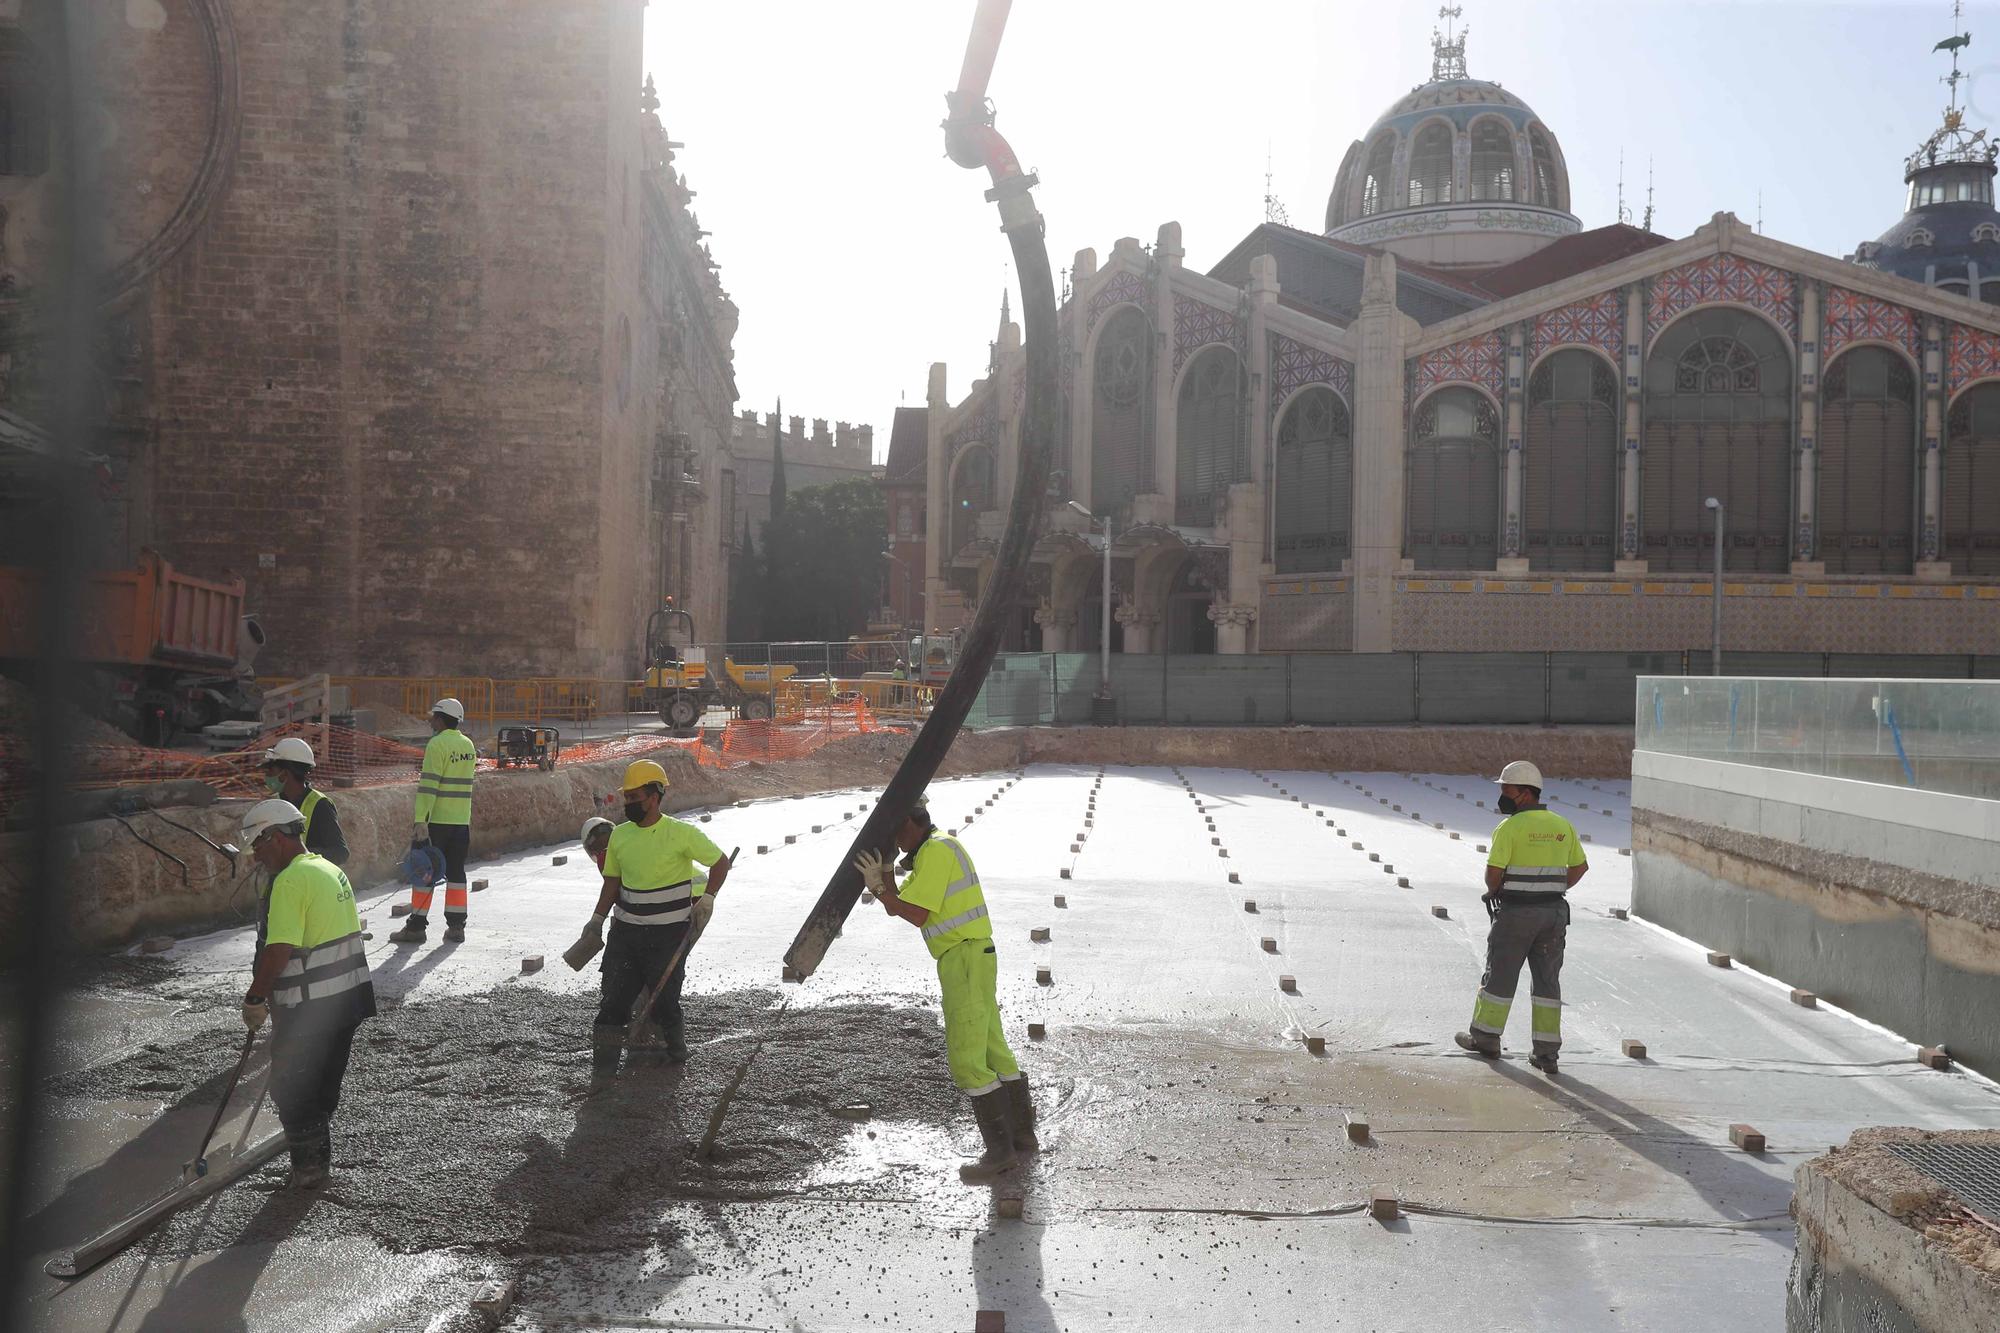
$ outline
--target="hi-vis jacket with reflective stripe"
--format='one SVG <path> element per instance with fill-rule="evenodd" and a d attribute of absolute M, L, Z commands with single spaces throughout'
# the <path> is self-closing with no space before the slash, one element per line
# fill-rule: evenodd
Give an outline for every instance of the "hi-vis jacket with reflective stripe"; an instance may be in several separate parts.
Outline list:
<path fill-rule="evenodd" d="M 471 821 L 471 796 L 477 760 L 476 748 L 464 733 L 454 728 L 446 728 L 433 736 L 426 746 L 414 811 L 414 822 L 447 825 L 469 825 Z"/>
<path fill-rule="evenodd" d="M 1502 892 L 1562 895 L 1568 888 L 1568 868 L 1586 863 L 1574 826 L 1561 816 L 1540 806 L 1518 811 L 1495 828 L 1487 865 L 1503 868 Z"/>
<path fill-rule="evenodd" d="M 352 887 L 341 869 L 313 853 L 297 856 L 273 881 L 267 931 L 270 943 L 292 944 L 294 952 L 274 983 L 271 997 L 281 1013 L 334 1008 L 336 1000 L 365 1016 L 374 1012 L 373 993 Z"/>
<path fill-rule="evenodd" d="M 991 940 L 992 929 L 980 882 L 965 847 L 953 836 L 934 832 L 915 852 L 913 869 L 898 891 L 904 902 L 930 910 L 930 919 L 920 932 L 934 959 L 967 940 Z"/>

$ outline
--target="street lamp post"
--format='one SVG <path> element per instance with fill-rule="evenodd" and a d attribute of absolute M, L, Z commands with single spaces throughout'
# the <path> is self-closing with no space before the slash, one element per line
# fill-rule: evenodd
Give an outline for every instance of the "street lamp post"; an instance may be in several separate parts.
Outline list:
<path fill-rule="evenodd" d="M 1712 628 L 1711 675 L 1719 677 L 1722 673 L 1722 623 L 1725 521 L 1725 507 L 1718 498 L 1712 496 L 1705 499 L 1705 506 L 1713 511 L 1715 520 L 1714 550 L 1714 568 L 1712 592 Z"/>
<path fill-rule="evenodd" d="M 911 609 L 916 609 L 914 604 L 921 595 L 916 593 L 914 587 L 914 570 L 910 563 L 897 556 L 890 550 L 885 549 L 882 553 L 884 558 L 902 567 L 905 572 L 905 589 L 906 595 L 903 610 L 906 616 Z M 924 619 L 920 611 L 917 620 L 920 630 Z"/>
<path fill-rule="evenodd" d="M 1108 513 L 1102 517 L 1104 549 L 1101 594 L 1100 665 L 1098 699 L 1110 699 L 1109 670 L 1112 582 L 1111 517 Z M 1075 500 L 1069 500 L 1068 507 L 1089 521 L 1099 521 L 1092 512 Z"/>

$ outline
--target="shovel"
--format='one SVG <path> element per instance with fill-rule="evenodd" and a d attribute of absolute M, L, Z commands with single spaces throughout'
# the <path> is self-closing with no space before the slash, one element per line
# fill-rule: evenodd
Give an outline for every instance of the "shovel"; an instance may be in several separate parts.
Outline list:
<path fill-rule="evenodd" d="M 183 1184 L 192 1183 L 206 1175 L 209 1169 L 207 1150 L 246 1067 L 256 1038 L 256 1031 L 247 1031 L 239 1060 L 193 1160 L 185 1164 L 182 1173 Z"/>

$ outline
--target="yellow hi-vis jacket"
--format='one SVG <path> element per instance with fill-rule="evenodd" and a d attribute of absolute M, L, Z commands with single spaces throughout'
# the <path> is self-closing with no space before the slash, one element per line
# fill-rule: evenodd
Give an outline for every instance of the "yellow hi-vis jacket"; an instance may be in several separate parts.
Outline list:
<path fill-rule="evenodd" d="M 457 728 L 445 728 L 434 735 L 426 746 L 414 810 L 414 822 L 464 826 L 471 823 L 471 800 L 477 753 L 472 741 Z"/>
<path fill-rule="evenodd" d="M 935 959 L 966 940 L 991 940 L 992 929 L 981 885 L 967 852 L 955 836 L 934 832 L 916 850 L 913 868 L 897 892 L 904 902 L 930 911 L 929 921 L 922 927 L 923 939 Z"/>

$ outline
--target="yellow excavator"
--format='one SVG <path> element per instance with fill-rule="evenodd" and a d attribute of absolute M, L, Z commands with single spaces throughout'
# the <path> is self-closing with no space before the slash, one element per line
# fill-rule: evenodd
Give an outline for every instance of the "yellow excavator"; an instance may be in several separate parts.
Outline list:
<path fill-rule="evenodd" d="M 768 720 L 773 716 L 775 690 L 796 672 L 795 666 L 768 664 L 738 664 L 723 652 L 721 670 L 712 670 L 705 649 L 695 646 L 695 623 L 690 613 L 674 606 L 671 599 L 649 617 L 645 637 L 646 665 L 642 706 L 654 711 L 677 736 L 697 732 L 702 716 L 712 708 L 723 707 L 745 720 Z"/>

